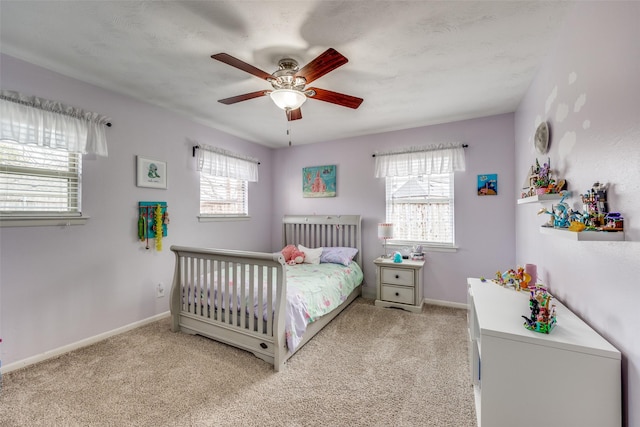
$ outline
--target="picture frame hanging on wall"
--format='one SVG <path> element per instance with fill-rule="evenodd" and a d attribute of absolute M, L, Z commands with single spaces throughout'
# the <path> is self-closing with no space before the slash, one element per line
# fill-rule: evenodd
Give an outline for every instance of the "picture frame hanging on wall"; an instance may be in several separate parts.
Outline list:
<path fill-rule="evenodd" d="M 498 195 L 498 181 L 497 174 L 483 174 L 477 176 L 477 192 L 478 196 Z"/>
<path fill-rule="evenodd" d="M 162 161 L 146 158 L 141 156 L 137 156 L 137 186 L 150 188 L 165 189 L 167 188 L 167 163 Z"/>
<path fill-rule="evenodd" d="M 327 165 L 323 166 L 303 167 L 302 173 L 303 197 L 308 198 L 331 197 L 336 197 L 336 165 Z"/>

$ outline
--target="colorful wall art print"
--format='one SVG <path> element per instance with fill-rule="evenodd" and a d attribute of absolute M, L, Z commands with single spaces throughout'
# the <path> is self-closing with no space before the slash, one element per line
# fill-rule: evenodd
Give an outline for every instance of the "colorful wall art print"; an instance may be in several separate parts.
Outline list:
<path fill-rule="evenodd" d="M 336 197 L 336 165 L 329 165 L 327 166 L 321 166 L 307 167 L 303 168 L 302 178 L 303 188 L 303 197 Z"/>
<path fill-rule="evenodd" d="M 497 174 L 485 174 L 483 175 L 478 175 L 477 180 L 477 193 L 479 196 L 496 195 L 498 194 L 498 183 Z"/>

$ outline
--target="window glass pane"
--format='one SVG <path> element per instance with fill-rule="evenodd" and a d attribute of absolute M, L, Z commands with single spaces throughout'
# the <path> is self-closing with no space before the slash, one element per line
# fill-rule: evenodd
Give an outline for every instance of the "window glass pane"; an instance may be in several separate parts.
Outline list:
<path fill-rule="evenodd" d="M 214 176 L 201 172 L 200 175 L 200 215 L 248 215 L 248 194 L 246 181 Z"/>
<path fill-rule="evenodd" d="M 81 155 L 65 151 L 7 141 L 0 141 L 0 211 L 7 214 L 33 213 L 57 213 L 61 214 L 80 213 Z"/>
<path fill-rule="evenodd" d="M 386 221 L 394 224 L 394 239 L 399 240 L 450 244 L 454 244 L 453 179 L 453 174 L 439 174 L 414 177 L 386 177 Z"/>

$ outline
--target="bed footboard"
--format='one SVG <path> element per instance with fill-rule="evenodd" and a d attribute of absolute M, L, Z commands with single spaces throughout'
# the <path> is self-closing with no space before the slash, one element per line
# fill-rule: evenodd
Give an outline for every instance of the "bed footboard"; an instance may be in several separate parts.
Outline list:
<path fill-rule="evenodd" d="M 281 254 L 171 246 L 176 258 L 174 275 L 170 298 L 170 307 L 172 319 L 172 331 L 176 332 L 180 330 L 205 336 L 251 352 L 273 365 L 278 372 L 286 359 L 285 319 L 286 287 L 285 262 Z"/>

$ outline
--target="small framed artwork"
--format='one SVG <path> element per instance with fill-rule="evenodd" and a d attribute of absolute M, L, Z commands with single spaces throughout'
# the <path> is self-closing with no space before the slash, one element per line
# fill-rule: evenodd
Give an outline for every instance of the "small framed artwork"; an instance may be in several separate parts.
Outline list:
<path fill-rule="evenodd" d="M 478 196 L 498 195 L 498 183 L 497 174 L 484 174 L 477 176 L 477 192 Z"/>
<path fill-rule="evenodd" d="M 167 187 L 167 166 L 166 162 L 159 161 L 137 156 L 137 187 L 144 187 L 166 189 Z"/>
<path fill-rule="evenodd" d="M 329 165 L 325 166 L 304 167 L 302 173 L 303 197 L 311 198 L 318 197 L 336 197 L 336 165 Z"/>

